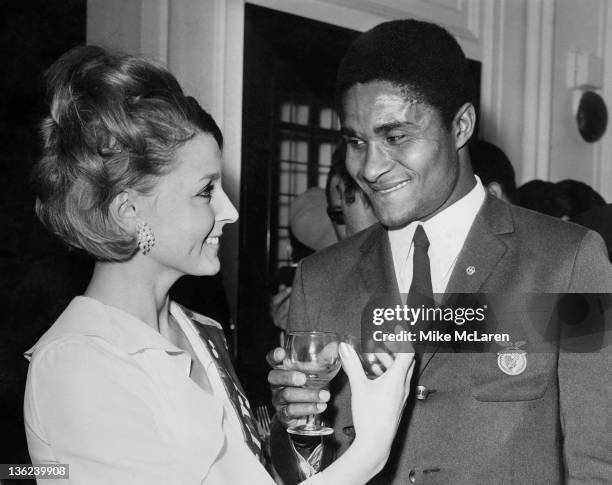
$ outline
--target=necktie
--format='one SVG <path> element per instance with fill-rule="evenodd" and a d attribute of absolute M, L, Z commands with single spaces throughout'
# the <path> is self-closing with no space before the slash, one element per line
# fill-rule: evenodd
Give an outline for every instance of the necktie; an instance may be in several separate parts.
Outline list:
<path fill-rule="evenodd" d="M 429 308 L 434 306 L 429 256 L 428 251 L 430 244 L 422 225 L 417 226 L 413 239 L 413 276 L 407 299 L 407 305 L 412 308 Z M 411 328 L 417 332 L 426 331 L 433 329 L 427 318 L 422 318 Z M 419 342 L 414 346 L 419 360 L 422 353 L 429 350 L 429 345 L 425 342 Z"/>
<path fill-rule="evenodd" d="M 430 263 L 428 253 L 428 249 L 430 244 L 422 225 L 418 225 L 413 236 L 413 275 L 411 285 L 409 290 L 409 300 L 411 300 L 410 295 L 419 295 L 433 301 L 433 294 L 431 278 Z"/>

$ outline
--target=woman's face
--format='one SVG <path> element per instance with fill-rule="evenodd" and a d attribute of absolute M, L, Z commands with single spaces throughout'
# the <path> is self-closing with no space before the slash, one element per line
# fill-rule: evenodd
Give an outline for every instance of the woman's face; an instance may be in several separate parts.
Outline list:
<path fill-rule="evenodd" d="M 143 219 L 150 225 L 155 237 L 155 245 L 145 257 L 153 260 L 162 267 L 175 270 L 182 274 L 201 275 L 211 275 L 219 272 L 220 264 L 218 257 L 219 241 L 224 224 L 236 221 L 238 217 L 236 210 L 221 187 L 221 174 L 222 154 L 214 138 L 208 134 L 200 133 L 182 145 L 176 152 L 176 160 L 172 170 L 160 178 L 151 196 L 147 197 L 147 205 Z"/>

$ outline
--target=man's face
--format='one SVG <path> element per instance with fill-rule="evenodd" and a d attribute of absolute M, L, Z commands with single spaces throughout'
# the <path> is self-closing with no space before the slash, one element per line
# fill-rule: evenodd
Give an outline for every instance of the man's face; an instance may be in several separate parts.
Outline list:
<path fill-rule="evenodd" d="M 457 149 L 451 131 L 444 126 L 438 112 L 427 104 L 413 101 L 409 93 L 386 81 L 374 81 L 363 84 L 356 84 L 347 91 L 343 99 L 342 125 L 347 144 L 347 169 L 368 196 L 379 220 L 388 227 L 400 227 L 415 220 L 425 220 L 449 205 L 449 199 L 455 187 L 459 173 Z"/>

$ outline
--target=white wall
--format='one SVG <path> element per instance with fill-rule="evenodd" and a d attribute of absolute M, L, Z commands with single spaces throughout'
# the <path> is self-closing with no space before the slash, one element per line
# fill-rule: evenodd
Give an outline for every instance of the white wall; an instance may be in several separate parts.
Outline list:
<path fill-rule="evenodd" d="M 577 52 L 588 54 L 603 61 L 604 48 L 605 4 L 604 0 L 557 0 L 555 4 L 554 43 L 554 56 L 552 85 L 551 124 L 550 179 L 554 181 L 568 178 L 580 180 L 598 188 L 598 159 L 600 155 L 601 143 L 588 143 L 583 140 L 578 132 L 574 114 L 572 110 L 572 99 L 574 90 L 569 87 L 567 70 L 570 53 Z M 600 78 L 596 83 L 600 89 L 604 78 Z"/>

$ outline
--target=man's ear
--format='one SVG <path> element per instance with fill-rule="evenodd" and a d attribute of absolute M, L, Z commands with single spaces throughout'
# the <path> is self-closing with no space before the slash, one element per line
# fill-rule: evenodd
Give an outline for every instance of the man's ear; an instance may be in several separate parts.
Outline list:
<path fill-rule="evenodd" d="M 486 188 L 489 193 L 494 196 L 502 200 L 505 200 L 504 194 L 501 185 L 497 182 L 492 182 L 488 184 Z"/>
<path fill-rule="evenodd" d="M 452 129 L 455 138 L 456 148 L 458 150 L 465 146 L 472 136 L 476 125 L 476 115 L 474 106 L 470 103 L 466 103 L 461 106 L 454 117 Z"/>
<path fill-rule="evenodd" d="M 137 222 L 137 211 L 135 203 L 136 195 L 133 191 L 125 190 L 115 196 L 109 207 L 109 213 L 114 222 L 124 229 L 127 232 L 134 232 Z"/>

